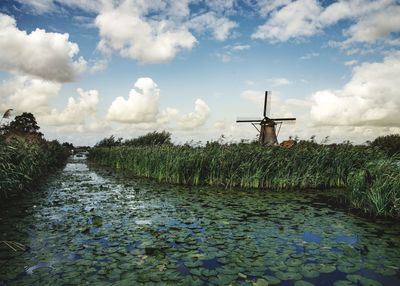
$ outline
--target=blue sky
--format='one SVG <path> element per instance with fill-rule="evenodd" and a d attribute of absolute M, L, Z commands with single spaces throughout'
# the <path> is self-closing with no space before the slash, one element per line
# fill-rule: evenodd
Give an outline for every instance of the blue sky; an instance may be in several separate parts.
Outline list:
<path fill-rule="evenodd" d="M 234 123 L 237 117 L 261 116 L 264 90 L 272 90 L 271 115 L 297 117 L 296 125 L 283 126 L 279 135 L 280 141 L 294 135 L 306 140 L 315 134 L 318 141 L 328 136 L 333 143 L 348 140 L 360 143 L 380 135 L 399 132 L 400 83 L 397 79 L 400 73 L 399 33 L 400 29 L 400 3 L 393 0 L 364 1 L 270 0 L 219 0 L 211 1 L 189 0 L 183 1 L 161 0 L 148 1 L 140 0 L 91 1 L 75 0 L 8 0 L 0 2 L 0 113 L 11 107 L 16 115 L 26 110 L 34 113 L 47 138 L 82 144 L 93 144 L 101 138 L 113 134 L 127 138 L 155 130 L 169 130 L 177 142 L 217 139 L 223 133 L 229 140 L 252 139 L 257 135 L 255 129 L 249 125 Z"/>

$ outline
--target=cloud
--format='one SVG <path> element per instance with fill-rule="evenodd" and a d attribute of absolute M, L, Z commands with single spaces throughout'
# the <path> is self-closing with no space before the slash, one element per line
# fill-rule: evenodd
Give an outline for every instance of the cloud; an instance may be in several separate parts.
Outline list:
<path fill-rule="evenodd" d="M 25 9 L 33 14 L 39 15 L 49 13 L 59 13 L 61 9 L 61 5 L 67 6 L 73 8 L 78 8 L 85 11 L 90 12 L 98 11 L 99 7 L 101 7 L 102 0 L 92 0 L 88 1 L 82 0 L 15 0 L 25 7 L 30 9 Z"/>
<path fill-rule="evenodd" d="M 344 64 L 347 66 L 352 66 L 357 64 L 359 62 L 356 60 L 348 60 L 350 61 L 346 61 Z"/>
<path fill-rule="evenodd" d="M 285 78 L 272 78 L 268 80 L 272 85 L 273 86 L 277 86 L 288 85 L 292 84 L 292 82 Z"/>
<path fill-rule="evenodd" d="M 205 1 L 206 5 L 213 11 L 215 11 L 219 13 L 225 13 L 230 12 L 234 9 L 235 1 L 236 0 L 214 0 L 212 1 Z"/>
<path fill-rule="evenodd" d="M 187 114 L 181 114 L 178 109 L 170 107 L 160 110 L 159 104 L 160 90 L 155 82 L 150 78 L 143 77 L 138 79 L 134 85 L 136 89 L 131 90 L 127 99 L 120 96 L 114 100 L 108 110 L 107 120 L 120 123 L 135 124 L 135 127 L 146 129 L 151 129 L 163 126 L 174 125 L 179 129 L 187 130 L 199 127 L 205 124 L 210 115 L 210 109 L 206 103 L 201 99 L 196 99 L 194 111 Z"/>
<path fill-rule="evenodd" d="M 101 38 L 99 45 L 102 51 L 109 49 L 118 50 L 121 56 L 135 59 L 142 63 L 162 63 L 167 62 L 173 59 L 179 51 L 185 49 L 190 50 L 196 43 L 196 38 L 190 33 L 186 27 L 178 25 L 167 19 L 148 19 L 144 16 L 151 8 L 147 6 L 133 5 L 131 1 L 126 1 L 118 6 L 110 5 L 104 8 L 96 18 L 95 23 L 99 30 Z"/>
<path fill-rule="evenodd" d="M 400 6 L 389 6 L 385 8 L 372 14 L 372 13 L 364 16 L 360 18 L 358 22 L 351 26 L 344 34 L 350 38 L 347 42 L 360 42 L 373 43 L 379 40 L 387 38 L 393 33 L 397 33 L 400 32 Z"/>
<path fill-rule="evenodd" d="M 244 99 L 252 102 L 256 104 L 261 106 L 263 104 L 265 97 L 265 91 L 253 90 L 247 89 L 249 90 L 245 90 L 241 93 L 240 97 Z"/>
<path fill-rule="evenodd" d="M 227 39 L 231 34 L 231 30 L 239 26 L 238 24 L 228 19 L 228 18 L 219 16 L 218 14 L 212 11 L 208 12 L 195 17 L 190 20 L 188 26 L 198 32 L 203 32 L 209 30 L 211 30 L 214 38 L 219 41 L 223 41 Z"/>
<path fill-rule="evenodd" d="M 65 109 L 61 111 L 56 109 L 52 109 L 50 113 L 45 115 L 38 118 L 47 125 L 57 126 L 76 125 L 84 125 L 87 118 L 95 116 L 99 99 L 98 90 L 93 90 L 85 91 L 79 88 L 77 91 L 80 94 L 78 99 L 71 97 L 68 99 L 68 103 Z"/>
<path fill-rule="evenodd" d="M 246 45 L 237 44 L 237 45 L 232 46 L 232 50 L 235 51 L 240 51 L 250 49 L 250 45 L 246 44 Z"/>
<path fill-rule="evenodd" d="M 210 109 L 206 103 L 201 99 L 197 99 L 195 102 L 195 111 L 181 116 L 178 122 L 178 126 L 185 130 L 192 129 L 199 127 L 205 124 L 211 113 Z"/>
<path fill-rule="evenodd" d="M 324 90 L 316 92 L 312 97 L 311 117 L 314 121 L 316 125 L 329 126 L 339 125 L 358 126 L 375 126 L 400 127 L 399 113 L 400 109 L 400 98 L 398 92 L 400 89 L 400 83 L 398 79 L 400 72 L 400 53 L 396 52 L 386 56 L 382 62 L 368 63 L 364 63 L 354 68 L 351 80 L 340 90 Z"/>
<path fill-rule="evenodd" d="M 257 3 L 259 15 L 266 16 L 271 12 L 287 5 L 291 3 L 293 1 L 291 0 L 258 0 Z"/>
<path fill-rule="evenodd" d="M 242 51 L 243 51 L 247 50 L 251 48 L 251 46 L 247 44 L 237 44 L 233 45 L 228 45 L 224 46 L 221 52 L 216 53 L 216 55 L 222 62 L 226 63 L 234 61 L 239 61 L 242 59 L 237 55 Z"/>
<path fill-rule="evenodd" d="M 156 83 L 150 78 L 139 78 L 134 85 L 137 90 L 133 89 L 130 92 L 127 100 L 120 96 L 113 101 L 108 111 L 107 118 L 108 120 L 126 123 L 144 123 L 155 122 L 158 114 L 159 98 L 160 91 L 158 88 Z"/>
<path fill-rule="evenodd" d="M 320 25 L 318 21 L 318 17 L 320 14 L 322 9 L 319 3 L 315 0 L 300 0 L 291 2 L 279 9 L 274 11 L 266 23 L 258 27 L 256 31 L 252 34 L 252 38 L 259 39 L 269 40 L 273 42 L 280 41 L 286 41 L 292 38 L 305 37 L 311 36 L 317 33 L 320 29 Z"/>
<path fill-rule="evenodd" d="M 320 54 L 316 52 L 313 52 L 309 53 L 300 57 L 301 60 L 308 60 L 314 57 L 318 57 L 319 55 Z"/>
<path fill-rule="evenodd" d="M 32 112 L 35 114 L 44 114 L 50 111 L 48 104 L 50 98 L 57 96 L 62 84 L 46 81 L 39 79 L 35 79 L 25 76 L 16 76 L 16 77 L 3 81 L 0 87 L 0 108 L 3 110 L 10 108 L 14 109 L 15 113 Z"/>
<path fill-rule="evenodd" d="M 74 81 L 80 73 L 84 71 L 86 67 L 86 61 L 81 57 L 75 61 L 74 58 L 79 52 L 78 44 L 70 42 L 68 34 L 53 33 L 49 33 L 41 29 L 36 29 L 29 34 L 25 31 L 20 30 L 16 27 L 16 23 L 15 19 L 7 15 L 0 13 L 0 69 L 13 73 L 29 75 L 48 80 L 62 82 Z"/>
<path fill-rule="evenodd" d="M 31 11 L 35 14 L 42 14 L 51 12 L 56 10 L 56 6 L 53 2 L 53 0 L 16 0 L 17 2 L 30 8 Z"/>
<path fill-rule="evenodd" d="M 397 40 L 393 39 L 400 30 L 400 20 L 398 16 L 400 12 L 400 7 L 397 1 L 393 0 L 359 0 L 349 1 L 339 0 L 323 8 L 317 0 L 300 0 L 296 1 L 274 0 L 259 0 L 260 14 L 268 17 L 265 23 L 257 28 L 251 38 L 267 40 L 271 42 L 282 42 L 294 39 L 310 37 L 322 31 L 327 27 L 334 25 L 343 20 L 347 20 L 347 27 L 344 31 L 343 34 L 346 39 L 341 43 L 342 48 L 348 48 L 351 44 L 358 43 L 375 43 L 379 41 L 383 41 L 389 44 L 398 44 Z"/>

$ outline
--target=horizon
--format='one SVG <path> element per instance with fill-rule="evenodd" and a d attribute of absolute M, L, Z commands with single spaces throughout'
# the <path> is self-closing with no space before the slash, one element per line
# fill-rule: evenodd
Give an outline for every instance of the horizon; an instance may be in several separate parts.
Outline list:
<path fill-rule="evenodd" d="M 318 143 L 328 136 L 332 143 L 348 141 L 359 144 L 383 135 L 400 133 L 400 82 L 397 78 L 400 74 L 400 3 L 395 0 L 361 1 L 272 0 L 182 1 L 157 0 L 149 2 L 137 0 L 94 1 L 24 0 L 5 0 L 0 5 L 0 113 L 13 108 L 13 116 L 26 112 L 33 112 L 46 138 L 81 146 L 90 146 L 110 135 L 127 139 L 137 137 L 156 130 L 170 132 L 177 143 L 216 140 L 223 134 L 228 141 L 253 140 L 258 133 L 250 124 L 236 123 L 237 117 L 258 117 L 262 115 L 265 90 L 272 91 L 271 117 L 297 117 L 296 125 L 282 125 L 278 140 L 282 141 L 290 136 L 305 140 L 314 135 Z"/>

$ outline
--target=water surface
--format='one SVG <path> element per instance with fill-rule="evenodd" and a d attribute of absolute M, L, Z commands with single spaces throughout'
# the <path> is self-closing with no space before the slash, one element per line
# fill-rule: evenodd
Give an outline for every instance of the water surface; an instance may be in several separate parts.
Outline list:
<path fill-rule="evenodd" d="M 147 180 L 131 179 L 96 169 L 89 169 L 84 158 L 72 158 L 64 169 L 50 179 L 40 192 L 26 196 L 17 202 L 1 205 L 0 216 L 0 240 L 17 241 L 29 247 L 26 252 L 14 252 L 3 244 L 0 245 L 0 285 L 82 285 L 86 284 L 109 285 L 258 285 L 333 285 L 400 285 L 400 226 L 398 222 L 360 218 L 321 202 L 316 194 L 260 192 L 245 192 L 219 189 L 181 187 L 157 184 Z"/>

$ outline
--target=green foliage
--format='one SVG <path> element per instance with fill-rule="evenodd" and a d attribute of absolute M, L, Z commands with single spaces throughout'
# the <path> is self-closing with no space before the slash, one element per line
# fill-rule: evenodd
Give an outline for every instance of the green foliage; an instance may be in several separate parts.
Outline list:
<path fill-rule="evenodd" d="M 157 132 L 159 131 L 154 131 L 146 134 L 133 139 L 129 139 L 122 142 L 122 138 L 115 139 L 114 135 L 112 135 L 103 139 L 96 144 L 95 147 L 105 147 L 128 146 L 158 146 L 165 145 L 172 146 L 171 137 L 171 133 L 165 131 Z"/>
<path fill-rule="evenodd" d="M 109 136 L 111 137 L 107 137 L 98 142 L 95 146 L 96 147 L 111 147 L 120 146 L 122 143 L 122 138 L 115 139 L 114 135 Z"/>
<path fill-rule="evenodd" d="M 68 155 L 68 150 L 61 145 L 58 141 L 44 142 L 40 144 L 34 144 L 25 140 L 19 139 L 15 139 L 8 143 L 0 142 L 0 197 L 9 197 L 18 193 L 24 190 L 31 189 L 36 185 L 37 181 L 44 177 L 50 172 L 65 162 Z"/>
<path fill-rule="evenodd" d="M 389 154 L 392 155 L 400 153 L 400 134 L 391 134 L 393 135 L 381 136 L 376 138 L 371 144 L 371 146 L 379 148 L 383 150 Z"/>
<path fill-rule="evenodd" d="M 76 149 L 75 148 L 73 144 L 68 142 L 64 142 L 63 144 L 62 142 L 62 146 L 67 149 L 70 150 Z"/>
<path fill-rule="evenodd" d="M 275 189 L 313 189 L 342 188 L 357 189 L 349 199 L 355 201 L 355 196 L 362 196 L 371 189 L 383 184 L 382 194 L 386 194 L 386 190 L 393 189 L 387 199 L 399 198 L 400 182 L 393 168 L 380 167 L 381 174 L 376 171 L 372 180 L 376 183 L 369 185 L 355 179 L 359 170 L 368 170 L 373 162 L 380 158 L 392 164 L 396 161 L 377 149 L 364 146 L 353 146 L 349 144 L 341 144 L 332 146 L 313 144 L 298 144 L 290 149 L 278 147 L 267 147 L 250 144 L 234 144 L 230 145 L 208 144 L 204 147 L 176 146 L 96 148 L 90 150 L 89 159 L 100 164 L 132 173 L 137 176 L 147 177 L 171 183 L 198 185 L 215 185 L 227 188 L 233 187 Z M 386 205 L 376 208 L 369 204 L 367 210 L 375 214 L 384 214 L 400 216 L 398 208 L 392 207 L 388 209 Z M 395 177 L 393 182 L 382 183 Z"/>
<path fill-rule="evenodd" d="M 1 134 L 6 135 L 12 134 L 21 135 L 25 135 L 36 136 L 40 138 L 42 138 L 43 134 L 37 130 L 41 129 L 40 128 L 37 124 L 36 120 L 33 114 L 25 112 L 20 115 L 15 117 L 16 118 L 12 121 L 11 121 L 9 125 L 5 125 L 1 127 Z"/>
<path fill-rule="evenodd" d="M 400 156 L 397 157 L 373 160 L 368 162 L 363 167 L 352 172 L 349 176 L 348 182 L 349 196 L 349 200 L 352 206 L 377 215 L 391 215 L 400 217 Z"/>
<path fill-rule="evenodd" d="M 164 145 L 172 145 L 171 140 L 171 133 L 165 131 L 157 132 L 159 131 L 154 131 L 146 134 L 137 138 L 132 139 L 124 141 L 123 145 L 130 146 L 145 146 Z"/>

